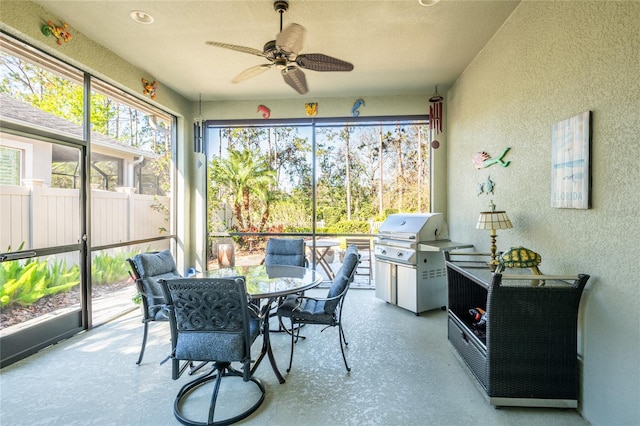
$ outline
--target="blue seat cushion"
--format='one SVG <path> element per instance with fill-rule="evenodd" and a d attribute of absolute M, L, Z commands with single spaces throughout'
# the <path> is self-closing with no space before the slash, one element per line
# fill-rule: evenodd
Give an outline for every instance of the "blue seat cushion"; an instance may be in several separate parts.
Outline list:
<path fill-rule="evenodd" d="M 244 335 L 240 332 L 204 331 L 192 330 L 179 332 L 175 350 L 175 359 L 186 359 L 202 361 L 217 361 L 240 362 L 245 361 L 244 357 L 247 352 L 245 346 Z M 250 340 L 252 342 L 257 338 L 260 333 L 260 324 L 258 319 L 254 318 L 250 318 L 249 324 Z"/>
<path fill-rule="evenodd" d="M 316 300 L 308 298 L 302 298 L 297 295 L 288 295 L 278 308 L 278 314 L 282 317 L 286 317 L 328 324 L 332 322 L 335 317 L 335 312 L 340 299 L 330 300 Z M 343 264 L 334 279 L 328 293 L 327 298 L 332 298 L 341 294 L 345 289 L 353 277 L 353 272 L 357 266 L 359 259 L 359 255 L 355 246 L 350 246 L 346 252 Z"/>
<path fill-rule="evenodd" d="M 352 244 L 348 246 L 346 251 L 345 252 L 345 256 L 349 253 L 354 253 L 358 254 L 358 250 L 356 246 L 357 245 Z"/>
<path fill-rule="evenodd" d="M 305 256 L 305 247 L 303 239 L 282 239 L 272 238 L 268 240 L 265 257 L 265 265 L 277 265 L 300 266 L 305 266 L 306 259 Z"/>
<path fill-rule="evenodd" d="M 332 298 L 337 296 L 343 292 L 353 277 L 353 273 L 358 263 L 359 258 L 358 257 L 357 249 L 354 251 L 349 248 L 346 252 L 343 264 L 334 279 L 328 293 L 327 297 Z M 324 309 L 327 314 L 332 314 L 337 307 L 339 300 L 335 299 L 336 300 L 327 301 L 324 305 Z"/>
<path fill-rule="evenodd" d="M 147 297 L 149 308 L 148 316 L 157 320 L 167 320 L 168 318 L 164 306 L 164 298 L 161 286 L 158 280 L 181 277 L 177 270 L 176 264 L 170 251 L 165 250 L 155 253 L 141 253 L 133 257 L 132 260 L 136 267 L 140 276 L 143 290 Z"/>

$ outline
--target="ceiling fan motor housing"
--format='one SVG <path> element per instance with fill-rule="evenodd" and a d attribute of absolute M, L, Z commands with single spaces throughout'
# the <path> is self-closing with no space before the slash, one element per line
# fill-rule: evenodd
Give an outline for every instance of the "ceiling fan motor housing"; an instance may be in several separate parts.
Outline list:
<path fill-rule="evenodd" d="M 264 44 L 263 50 L 265 57 L 269 58 L 273 58 L 275 57 L 275 53 L 277 50 L 276 46 L 276 42 L 275 40 L 271 40 Z"/>
<path fill-rule="evenodd" d="M 281 14 L 287 11 L 289 6 L 289 5 L 288 1 L 282 0 L 278 0 L 274 2 L 274 10 L 279 13 Z"/>
<path fill-rule="evenodd" d="M 271 60 L 278 69 L 282 69 L 286 67 L 289 61 L 289 57 L 285 54 L 277 49 L 276 40 L 272 40 L 265 43 L 263 49 L 264 55 L 267 59 Z"/>

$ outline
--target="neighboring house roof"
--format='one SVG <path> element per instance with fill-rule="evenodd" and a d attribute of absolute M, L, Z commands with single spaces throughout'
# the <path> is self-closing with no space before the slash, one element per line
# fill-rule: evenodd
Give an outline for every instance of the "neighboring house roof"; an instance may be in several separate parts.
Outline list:
<path fill-rule="evenodd" d="M 83 131 L 81 126 L 54 115 L 41 110 L 26 103 L 13 98 L 0 92 L 0 119 L 3 120 L 29 124 L 29 126 L 57 132 L 65 134 L 81 139 L 83 138 Z M 147 150 L 136 148 L 94 131 L 91 132 L 92 157 L 93 161 L 100 161 L 101 153 L 95 148 L 100 147 L 107 148 L 111 155 L 104 155 L 105 158 L 112 158 L 114 153 L 120 153 L 124 159 L 133 156 L 142 156 L 153 159 L 159 158 L 159 155 Z M 54 156 L 57 154 L 64 156 L 63 152 L 67 150 L 54 150 Z M 54 161 L 64 161 L 67 159 L 61 158 L 54 158 Z"/>

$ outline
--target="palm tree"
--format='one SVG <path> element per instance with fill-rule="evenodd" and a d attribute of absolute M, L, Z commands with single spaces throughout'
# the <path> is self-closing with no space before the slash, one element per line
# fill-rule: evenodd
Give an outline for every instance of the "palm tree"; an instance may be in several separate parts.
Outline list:
<path fill-rule="evenodd" d="M 247 150 L 241 151 L 230 149 L 228 158 L 217 158 L 212 161 L 212 180 L 227 190 L 233 201 L 234 214 L 241 230 L 249 230 L 253 228 L 251 216 L 251 195 L 255 195 L 258 201 L 262 203 L 261 226 L 265 223 L 269 213 L 269 190 L 276 183 L 275 173 L 270 167 L 266 157 Z"/>

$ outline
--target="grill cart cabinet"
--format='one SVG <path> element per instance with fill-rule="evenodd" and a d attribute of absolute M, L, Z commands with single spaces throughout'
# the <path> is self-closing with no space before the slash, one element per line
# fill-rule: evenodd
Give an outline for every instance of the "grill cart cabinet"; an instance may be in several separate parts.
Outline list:
<path fill-rule="evenodd" d="M 578 390 L 577 340 L 577 316 L 581 295 L 589 276 L 566 277 L 543 275 L 531 275 L 528 269 L 517 270 L 515 275 L 493 274 L 483 262 L 453 262 L 450 253 L 445 253 L 448 285 L 448 340 L 463 363 L 473 375 L 490 403 L 495 406 L 527 406 L 577 408 Z M 485 329 L 474 326 L 474 318 L 469 313 L 470 308 L 480 308 L 487 313 Z M 540 281 L 531 281 L 544 278 L 543 287 Z"/>

